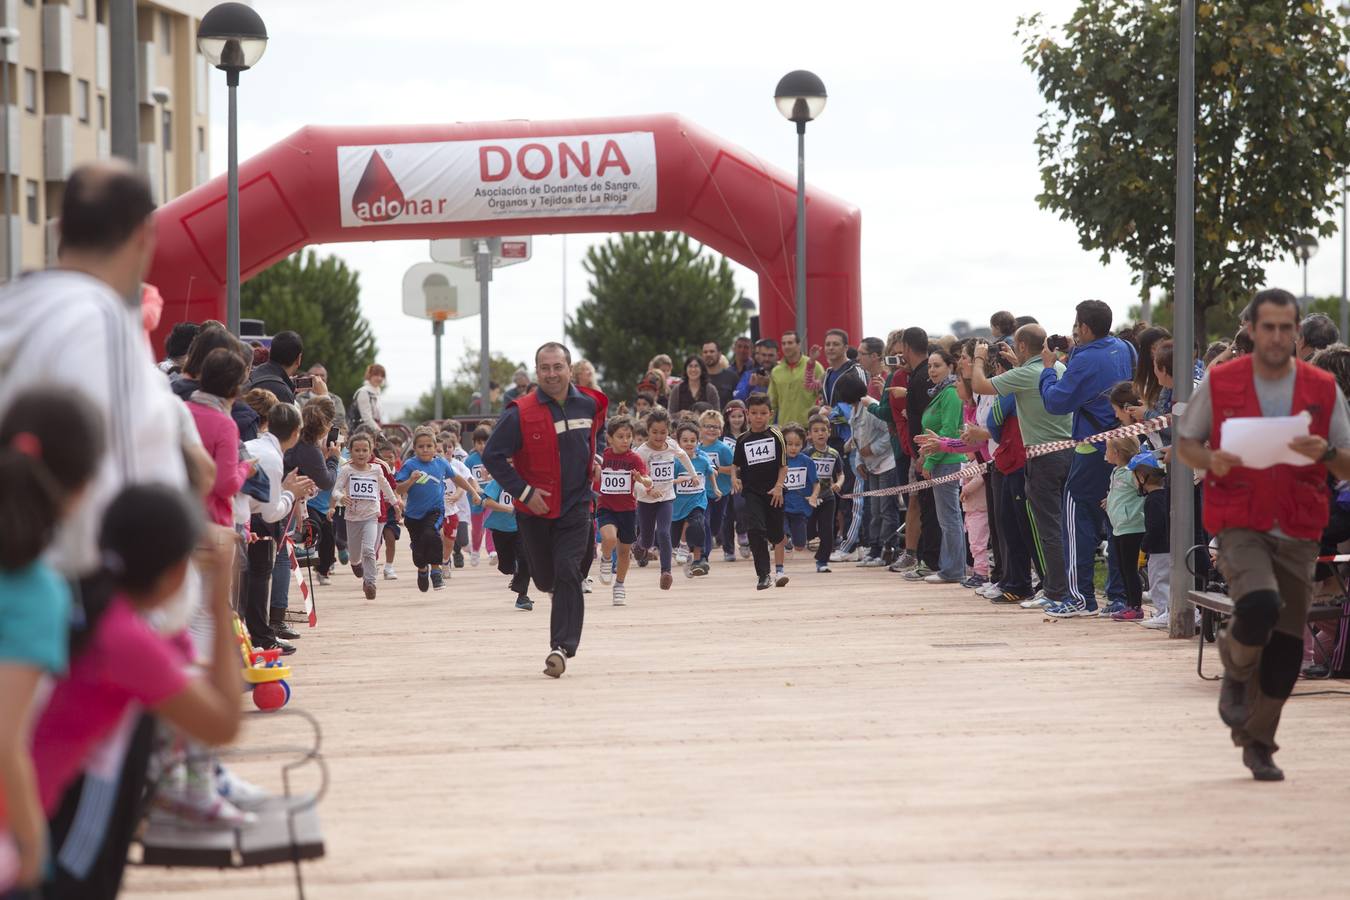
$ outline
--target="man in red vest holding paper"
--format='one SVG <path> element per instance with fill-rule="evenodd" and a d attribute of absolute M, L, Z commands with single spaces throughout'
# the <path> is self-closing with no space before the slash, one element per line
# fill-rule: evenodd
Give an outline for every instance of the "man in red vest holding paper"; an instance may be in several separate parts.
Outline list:
<path fill-rule="evenodd" d="M 598 478 L 597 452 L 603 449 L 608 400 L 603 393 L 571 384 L 571 353 L 561 344 L 550 341 L 536 351 L 537 389 L 511 401 L 498 421 L 483 452 L 483 465 L 514 501 L 519 531 L 537 589 L 551 594 L 551 649 L 545 661 L 545 674 L 557 678 L 566 670 L 566 660 L 575 655 L 581 637 L 584 609 L 581 569 L 587 553 L 595 553 L 591 512 L 593 479 Z"/>
<path fill-rule="evenodd" d="M 1218 709 L 1255 780 L 1282 781 L 1283 773 L 1272 760 L 1281 710 L 1298 677 L 1319 541 L 1329 516 L 1328 471 L 1338 479 L 1350 479 L 1350 414 L 1333 376 L 1294 357 L 1300 310 L 1290 292 L 1273 288 L 1259 292 L 1251 302 L 1248 329 L 1255 345 L 1253 353 L 1211 369 L 1186 408 L 1177 430 L 1177 449 L 1183 462 L 1206 473 L 1202 516 L 1207 532 L 1219 535 L 1219 566 L 1228 581 L 1235 610 L 1228 627 L 1219 634 L 1219 650 L 1225 666 Z M 1288 443 L 1298 462 L 1271 465 L 1260 470 L 1245 467 L 1242 457 L 1221 447 L 1223 423 L 1231 419 L 1293 416 L 1306 413 L 1309 433 Z"/>

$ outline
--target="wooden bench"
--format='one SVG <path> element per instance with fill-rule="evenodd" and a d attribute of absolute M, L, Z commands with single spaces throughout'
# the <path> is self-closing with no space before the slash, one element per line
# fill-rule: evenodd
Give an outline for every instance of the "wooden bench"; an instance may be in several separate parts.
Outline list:
<path fill-rule="evenodd" d="M 1201 625 L 1198 631 L 1198 644 L 1197 675 L 1205 680 L 1219 680 L 1221 676 L 1208 676 L 1203 673 L 1203 657 L 1205 644 L 1216 640 L 1218 626 L 1233 615 L 1234 602 L 1228 595 L 1215 592 L 1193 590 L 1188 592 L 1188 600 L 1201 611 Z M 1344 612 L 1340 605 L 1322 604 L 1310 607 L 1308 615 L 1308 628 L 1315 622 L 1339 619 Z"/>

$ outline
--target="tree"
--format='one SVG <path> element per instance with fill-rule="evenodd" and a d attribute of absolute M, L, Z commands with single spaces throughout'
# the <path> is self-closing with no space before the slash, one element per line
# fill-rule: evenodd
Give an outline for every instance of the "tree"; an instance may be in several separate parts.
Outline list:
<path fill-rule="evenodd" d="M 705 341 L 716 340 L 724 347 L 747 328 L 747 313 L 739 306 L 744 294 L 735 285 L 731 268 L 725 259 L 704 254 L 702 245 L 695 247 L 686 235 L 659 233 L 623 234 L 589 250 L 584 265 L 591 278 L 589 298 L 581 302 L 565 331 L 580 353 L 595 365 L 603 388 L 616 396 L 627 396 L 644 373 L 652 356 L 670 353 L 678 370 L 684 353 L 697 353 Z"/>
<path fill-rule="evenodd" d="M 447 416 L 468 414 L 472 395 L 479 390 L 480 380 L 479 366 L 481 357 L 479 349 L 465 342 L 462 359 L 442 388 L 443 414 Z M 503 355 L 492 352 L 490 356 L 490 379 L 504 390 L 512 385 L 512 377 L 517 369 L 525 368 L 524 364 L 514 361 Z M 401 420 L 406 424 L 415 425 L 434 418 L 434 389 L 423 393 L 415 405 L 406 410 Z M 493 407 L 494 412 L 500 411 L 500 403 Z"/>
<path fill-rule="evenodd" d="M 332 255 L 321 259 L 311 250 L 288 257 L 256 275 L 241 286 L 241 316 L 262 319 L 273 334 L 286 330 L 296 331 L 301 337 L 304 347 L 303 365 L 322 363 L 328 371 L 328 387 L 347 402 L 362 383 L 366 367 L 376 360 L 377 348 L 371 328 L 360 312 L 360 290 L 357 274 L 349 270 L 343 261 Z"/>
<path fill-rule="evenodd" d="M 1206 335 L 1205 314 L 1215 308 L 1238 309 L 1264 280 L 1264 264 L 1288 253 L 1301 234 L 1334 234 L 1337 191 L 1332 186 L 1350 159 L 1350 93 L 1346 70 L 1347 34 L 1322 3 L 1275 0 L 1212 0 L 1197 6 L 1196 63 L 1196 334 Z M 1103 263 L 1119 252 L 1134 269 L 1141 289 L 1170 284 L 1173 278 L 1179 37 L 1175 4 L 1158 0 L 1085 0 L 1065 26 L 1051 30 L 1039 15 L 1019 20 L 1017 33 L 1047 104 L 1036 136 L 1043 190 L 1037 202 L 1077 226 L 1083 249 L 1100 251 Z"/>

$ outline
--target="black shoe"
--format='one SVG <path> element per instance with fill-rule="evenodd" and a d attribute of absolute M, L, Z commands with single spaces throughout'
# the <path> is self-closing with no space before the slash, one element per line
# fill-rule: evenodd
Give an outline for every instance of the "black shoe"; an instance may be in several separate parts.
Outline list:
<path fill-rule="evenodd" d="M 515 606 L 516 609 L 524 611 L 532 611 L 534 607 L 533 601 L 526 595 L 520 595 L 517 600 Z"/>
<path fill-rule="evenodd" d="M 1242 728 L 1249 718 L 1250 712 L 1246 704 L 1247 690 L 1246 683 L 1233 678 L 1225 671 L 1221 682 L 1218 706 L 1219 715 L 1224 723 L 1232 728 Z"/>
<path fill-rule="evenodd" d="M 758 580 L 757 586 L 757 590 L 766 590 L 773 587 L 774 582 L 772 577 L 768 575 L 765 575 Z"/>
<path fill-rule="evenodd" d="M 300 638 L 301 634 L 291 628 L 283 622 L 271 622 L 271 628 L 274 634 L 278 639 L 293 640 Z"/>
<path fill-rule="evenodd" d="M 430 574 L 426 571 L 419 571 L 417 577 L 418 590 L 424 593 L 430 589 Z"/>
<path fill-rule="evenodd" d="M 1243 762 L 1251 771 L 1254 779 L 1260 781 L 1284 781 L 1284 772 L 1274 764 L 1271 751 L 1262 744 L 1254 743 L 1243 748 Z"/>
<path fill-rule="evenodd" d="M 283 656 L 288 656 L 294 654 L 297 649 L 294 645 L 284 640 L 277 639 L 263 647 L 264 650 L 279 650 Z"/>
<path fill-rule="evenodd" d="M 649 560 L 648 551 L 644 549 L 633 548 L 633 555 L 639 567 L 647 567 Z"/>
<path fill-rule="evenodd" d="M 444 580 L 442 570 L 438 568 L 430 570 L 430 579 L 433 589 L 438 591 L 443 589 L 444 585 Z"/>
<path fill-rule="evenodd" d="M 1330 671 L 1328 666 L 1324 664 L 1315 664 L 1305 667 L 1302 671 L 1302 676 L 1306 678 L 1315 679 L 1324 679 L 1330 677 Z"/>
<path fill-rule="evenodd" d="M 354 563 L 351 567 L 354 577 L 358 578 L 363 578 L 363 565 L 360 563 Z"/>
<path fill-rule="evenodd" d="M 461 549 L 457 548 L 453 552 L 453 562 L 454 568 L 462 569 L 465 565 L 465 560 Z"/>
<path fill-rule="evenodd" d="M 558 678 L 566 671 L 566 657 L 564 653 L 561 649 L 553 649 L 546 658 L 544 673 L 550 677 Z"/>

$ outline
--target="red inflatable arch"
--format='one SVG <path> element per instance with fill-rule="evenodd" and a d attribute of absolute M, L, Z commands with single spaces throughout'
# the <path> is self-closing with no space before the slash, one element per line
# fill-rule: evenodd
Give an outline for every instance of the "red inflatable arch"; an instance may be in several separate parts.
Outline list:
<path fill-rule="evenodd" d="M 539 122 L 528 121 L 384 127 L 307 127 L 240 165 L 241 270 L 243 280 L 308 245 L 334 242 L 597 232 L 681 231 L 759 273 L 761 332 L 771 337 L 795 325 L 795 179 L 676 115 Z M 171 202 L 158 213 L 158 250 L 148 279 L 164 295 L 164 312 L 153 340 L 157 351 L 174 322 L 225 318 L 226 179 L 222 176 Z M 808 342 L 820 342 L 827 327 L 844 327 L 855 340 L 861 336 L 860 213 L 855 207 L 808 187 Z"/>

